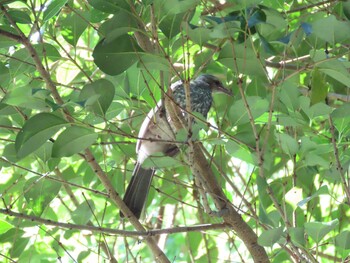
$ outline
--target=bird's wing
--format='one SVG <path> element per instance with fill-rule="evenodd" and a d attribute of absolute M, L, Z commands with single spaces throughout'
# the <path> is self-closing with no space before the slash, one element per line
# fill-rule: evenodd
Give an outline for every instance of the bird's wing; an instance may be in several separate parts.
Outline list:
<path fill-rule="evenodd" d="M 174 146 L 171 142 L 175 140 L 175 134 L 170 125 L 161 102 L 159 102 L 156 107 L 149 112 L 141 126 L 138 137 L 139 137 L 136 146 L 136 151 L 138 155 L 138 162 L 142 164 L 144 160 L 151 155 L 156 153 L 161 152 L 167 155 L 173 155 Z"/>

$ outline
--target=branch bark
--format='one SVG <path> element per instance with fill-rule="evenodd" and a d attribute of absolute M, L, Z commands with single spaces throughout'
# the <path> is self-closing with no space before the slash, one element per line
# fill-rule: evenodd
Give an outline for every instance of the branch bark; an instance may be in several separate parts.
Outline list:
<path fill-rule="evenodd" d="M 201 148 L 201 143 L 189 140 L 188 163 L 194 176 L 199 179 L 213 199 L 217 209 L 218 209 L 219 213 L 223 215 L 224 222 L 230 225 L 237 234 L 237 235 L 244 243 L 248 249 L 255 263 L 265 263 L 270 262 L 268 257 L 264 248 L 257 243 L 257 235 L 242 218 L 239 213 L 235 210 L 230 202 L 225 195 L 222 189 L 218 183 L 212 170 Z M 167 96 L 165 98 L 165 107 L 171 121 L 172 126 L 178 131 L 182 128 L 184 123 L 186 123 L 180 110 L 176 103 Z"/>

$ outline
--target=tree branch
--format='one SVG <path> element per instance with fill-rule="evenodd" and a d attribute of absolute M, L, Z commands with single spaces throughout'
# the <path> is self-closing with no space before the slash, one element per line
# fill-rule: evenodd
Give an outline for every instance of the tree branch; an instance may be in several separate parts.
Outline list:
<path fill-rule="evenodd" d="M 120 230 L 112 228 L 98 227 L 91 225 L 83 225 L 53 221 L 48 219 L 44 219 L 39 217 L 22 213 L 15 212 L 9 209 L 0 209 L 0 213 L 26 220 L 33 222 L 37 222 L 49 226 L 56 226 L 62 228 L 77 230 L 88 230 L 93 232 L 118 235 L 132 237 L 136 237 L 136 238 L 140 236 L 145 237 L 151 237 L 166 234 L 171 234 L 189 232 L 201 232 L 211 230 L 226 229 L 231 227 L 225 223 L 211 224 L 205 224 L 190 226 L 177 227 L 162 229 L 157 229 L 141 231 L 136 231 Z"/>
<path fill-rule="evenodd" d="M 188 159 L 188 163 L 194 176 L 199 179 L 213 199 L 217 209 L 219 210 L 219 214 L 222 212 L 224 221 L 231 226 L 238 236 L 244 243 L 248 249 L 255 262 L 270 262 L 268 257 L 264 248 L 257 243 L 257 235 L 248 225 L 234 208 L 225 195 L 222 189 L 218 183 L 212 170 L 201 149 L 201 142 L 195 142 L 190 139 L 189 142 Z M 165 100 L 165 105 L 167 113 L 175 129 L 178 130 L 182 128 L 184 123 L 182 114 L 180 110 L 172 100 L 166 97 Z"/>

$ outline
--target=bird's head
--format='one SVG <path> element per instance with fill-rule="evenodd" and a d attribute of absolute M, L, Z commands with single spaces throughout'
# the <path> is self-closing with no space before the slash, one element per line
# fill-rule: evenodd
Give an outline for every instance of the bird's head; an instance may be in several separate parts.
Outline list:
<path fill-rule="evenodd" d="M 233 95 L 232 91 L 227 89 L 217 77 L 209 74 L 203 74 L 199 76 L 198 76 L 195 81 L 208 83 L 212 92 L 214 92 L 223 93 L 228 95 L 231 96 Z"/>

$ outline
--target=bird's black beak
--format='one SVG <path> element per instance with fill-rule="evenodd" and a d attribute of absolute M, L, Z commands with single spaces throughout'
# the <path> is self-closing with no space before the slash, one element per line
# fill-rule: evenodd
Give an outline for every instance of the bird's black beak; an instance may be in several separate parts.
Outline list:
<path fill-rule="evenodd" d="M 214 87 L 214 92 L 219 93 L 223 93 L 230 96 L 233 96 L 233 92 L 225 87 L 224 86 L 224 85 L 220 83 L 220 85 L 216 85 L 215 89 Z"/>

